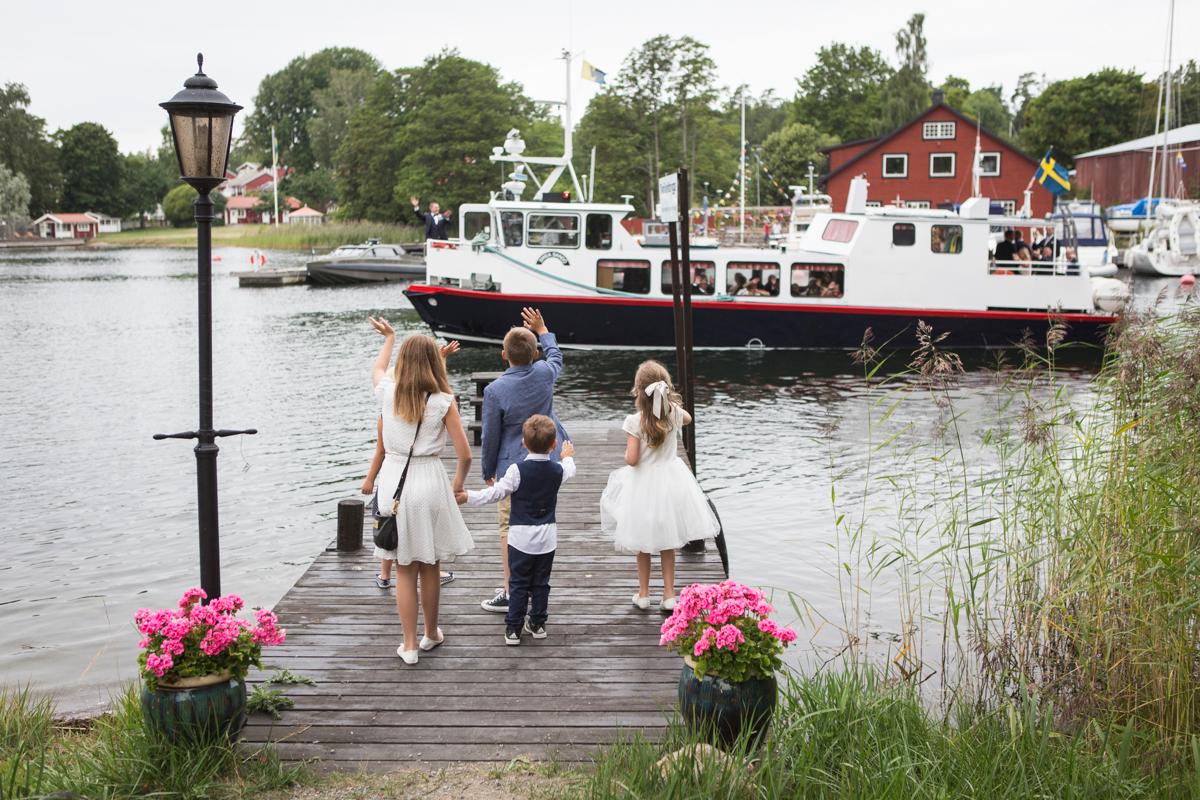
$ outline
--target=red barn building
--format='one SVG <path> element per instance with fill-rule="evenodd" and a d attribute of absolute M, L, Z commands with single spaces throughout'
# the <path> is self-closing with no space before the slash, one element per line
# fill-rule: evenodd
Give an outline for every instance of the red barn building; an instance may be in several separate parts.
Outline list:
<path fill-rule="evenodd" d="M 1162 155 L 1163 135 L 1159 133 L 1075 156 L 1076 177 L 1073 184 L 1090 190 L 1092 199 L 1104 206 L 1133 202 L 1146 196 L 1149 187 L 1152 196 L 1160 196 L 1162 170 L 1166 170 L 1167 197 L 1200 197 L 1200 123 L 1174 128 L 1166 136 L 1169 154 L 1165 162 Z M 1150 185 L 1150 169 L 1153 157 L 1155 173 L 1152 189 Z"/>
<path fill-rule="evenodd" d="M 863 174 L 869 182 L 868 206 L 892 204 L 915 208 L 951 207 L 972 196 L 972 172 L 977 126 L 977 122 L 943 103 L 943 93 L 935 90 L 931 107 L 894 131 L 877 138 L 851 142 L 824 149 L 829 158 L 829 168 L 824 180 L 825 190 L 832 198 L 835 211 L 843 211 L 851 179 Z M 986 129 L 979 129 L 982 169 L 980 182 L 981 194 L 1002 205 L 1007 213 L 1014 213 L 1024 204 L 1024 191 L 1038 167 L 1038 161 Z M 1043 188 L 1033 186 L 1031 214 L 1041 217 L 1051 212 L 1053 196 Z"/>

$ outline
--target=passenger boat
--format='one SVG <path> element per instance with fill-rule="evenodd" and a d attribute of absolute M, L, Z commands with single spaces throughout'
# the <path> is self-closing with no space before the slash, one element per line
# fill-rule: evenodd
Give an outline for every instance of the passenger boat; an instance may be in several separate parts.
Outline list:
<path fill-rule="evenodd" d="M 911 349 L 919 320 L 946 334 L 950 348 L 1007 347 L 1018 343 L 1030 333 L 1040 341 L 1054 320 L 1065 322 L 1069 339 L 1100 343 L 1129 292 L 1118 280 L 1096 279 L 1062 258 L 1045 263 L 997 262 L 989 255 L 989 199 L 972 197 L 957 211 L 866 207 L 867 181 L 860 177 L 852 182 L 845 212 L 819 211 L 794 245 L 786 249 L 722 247 L 692 253 L 687 270 L 697 348 L 856 348 L 870 329 L 875 345 Z M 674 336 L 669 253 L 640 243 L 619 223 L 635 209 L 627 203 L 597 203 L 583 190 L 572 166 L 570 134 L 564 136 L 564 156 L 529 158 L 515 129 L 490 158 L 515 168 L 487 203 L 461 205 L 458 236 L 427 252 L 427 279 L 404 290 L 419 315 L 436 333 L 468 342 L 498 343 L 519 319 L 522 306 L 540 307 L 563 347 L 640 349 L 673 347 Z M 566 173 L 574 191 L 554 191 L 555 184 Z M 549 176 L 539 182 L 532 167 L 552 166 Z M 533 199 L 521 198 L 530 181 L 536 189 Z M 1028 227 L 1029 219 L 1013 219 L 1012 224 Z"/>
<path fill-rule="evenodd" d="M 424 247 L 419 245 L 386 244 L 377 239 L 370 239 L 361 244 L 345 245 L 337 248 L 327 255 L 309 262 L 306 267 L 308 283 L 334 285 L 405 281 L 423 278 L 425 274 L 425 267 L 419 256 L 412 254 L 408 250 Z"/>

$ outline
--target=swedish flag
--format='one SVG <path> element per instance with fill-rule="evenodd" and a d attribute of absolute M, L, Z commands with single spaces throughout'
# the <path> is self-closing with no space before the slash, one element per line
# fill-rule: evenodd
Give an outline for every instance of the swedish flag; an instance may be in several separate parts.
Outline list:
<path fill-rule="evenodd" d="M 606 73 L 598 69 L 587 61 L 583 59 L 582 64 L 582 78 L 596 83 L 600 85 L 606 85 Z"/>
<path fill-rule="evenodd" d="M 1049 148 L 1040 163 L 1039 168 L 1034 178 L 1035 181 L 1056 196 L 1064 194 L 1072 189 L 1067 171 L 1051 157 L 1052 148 Z"/>

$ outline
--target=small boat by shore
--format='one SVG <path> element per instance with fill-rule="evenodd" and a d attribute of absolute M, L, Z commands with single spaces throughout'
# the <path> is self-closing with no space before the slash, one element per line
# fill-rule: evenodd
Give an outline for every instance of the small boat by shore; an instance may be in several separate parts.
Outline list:
<path fill-rule="evenodd" d="M 322 285 L 343 285 L 418 280 L 426 275 L 424 260 L 416 254 L 424 252 L 424 244 L 386 244 L 374 238 L 361 244 L 345 245 L 337 248 L 327 255 L 309 262 L 306 267 L 308 283 Z"/>

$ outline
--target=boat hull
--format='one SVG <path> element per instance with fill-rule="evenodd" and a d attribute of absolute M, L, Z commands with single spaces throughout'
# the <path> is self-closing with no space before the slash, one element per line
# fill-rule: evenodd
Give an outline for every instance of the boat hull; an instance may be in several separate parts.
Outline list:
<path fill-rule="evenodd" d="M 1042 341 L 1051 319 L 1046 312 L 1010 311 L 958 311 L 938 309 L 902 309 L 693 299 L 694 345 L 706 349 L 853 349 L 861 345 L 865 329 L 872 329 L 874 346 L 910 349 L 916 344 L 915 333 L 918 321 L 928 322 L 938 334 L 949 333 L 948 348 L 1002 348 L 1015 346 L 1030 332 L 1036 341 Z M 522 307 L 537 306 L 551 323 L 561 346 L 592 349 L 638 349 L 674 347 L 673 307 L 670 301 L 599 296 L 516 295 L 414 284 L 404 291 L 421 318 L 438 334 L 473 342 L 500 342 L 509 329 L 519 321 Z M 1064 314 L 1070 340 L 1102 344 L 1108 327 L 1117 317 L 1103 314 Z"/>
<path fill-rule="evenodd" d="M 424 279 L 426 273 L 425 264 L 416 262 L 410 263 L 375 263 L 359 261 L 353 262 L 322 262 L 318 261 L 307 264 L 308 283 L 324 285 L 340 285 L 408 281 Z"/>

